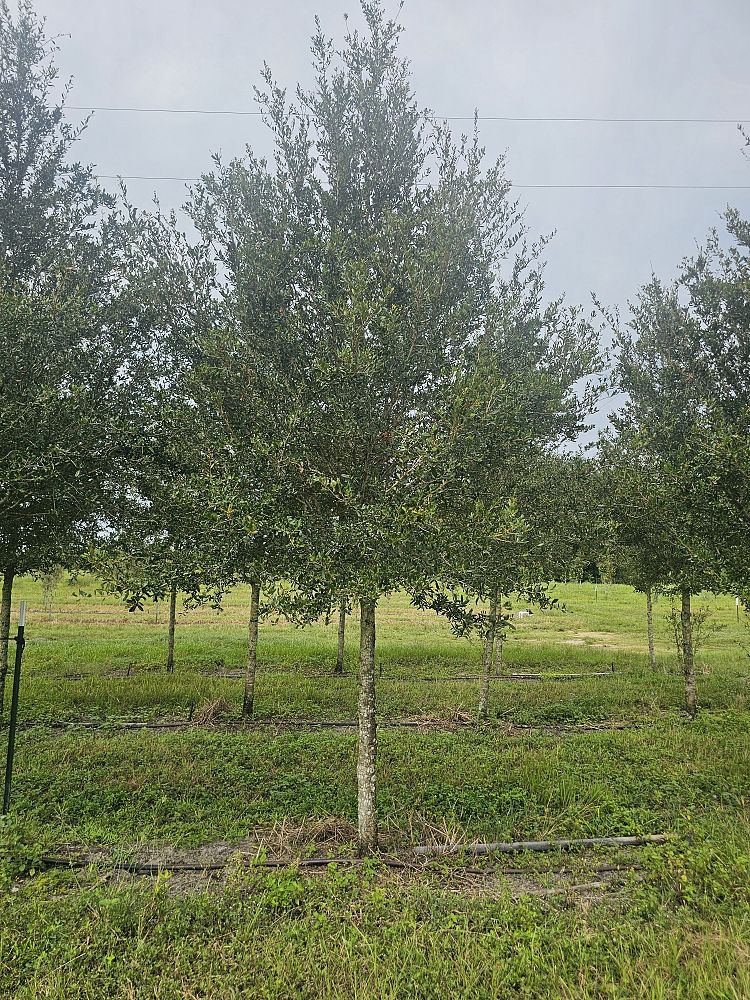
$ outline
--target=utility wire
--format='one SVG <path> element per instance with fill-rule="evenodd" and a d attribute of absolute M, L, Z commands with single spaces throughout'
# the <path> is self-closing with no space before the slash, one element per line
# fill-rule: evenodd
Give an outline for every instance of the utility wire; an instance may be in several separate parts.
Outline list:
<path fill-rule="evenodd" d="M 529 184 L 510 182 L 510 187 L 521 189 L 577 189 L 586 190 L 590 189 L 613 190 L 750 190 L 750 185 L 714 184 L 605 183 L 533 183 Z M 98 179 L 114 180 L 165 181 L 192 183 L 200 181 L 200 177 L 187 177 L 167 175 L 125 175 L 95 174 Z"/>
<path fill-rule="evenodd" d="M 750 119 L 739 117 L 734 118 L 698 117 L 625 117 L 603 116 L 550 116 L 478 115 L 476 120 L 487 122 L 563 123 L 630 124 L 750 124 Z M 229 109 L 208 109 L 156 107 L 75 106 L 67 105 L 65 110 L 88 112 L 165 114 L 215 116 L 261 117 L 264 113 L 260 111 Z M 449 121 L 474 121 L 475 115 L 447 115 L 429 114 L 431 118 Z"/>
<path fill-rule="evenodd" d="M 477 116 L 476 120 L 486 122 L 641 124 L 729 124 L 734 125 L 750 123 L 750 119 L 734 118 L 660 118 L 571 116 L 567 117 L 539 116 Z M 520 189 L 641 190 L 750 190 L 750 185 L 712 184 L 678 184 L 606 183 L 602 184 L 560 183 L 539 183 L 533 184 L 512 183 L 511 187 Z M 68 105 L 65 110 L 91 112 L 251 117 L 260 118 L 264 112 L 254 110 L 146 107 L 83 106 Z M 170 175 L 125 175 L 97 174 L 99 178 L 105 180 L 120 180 L 191 183 L 197 182 L 201 178 Z M 436 119 L 452 121 L 474 121 L 474 115 L 448 116 L 430 115 Z"/>

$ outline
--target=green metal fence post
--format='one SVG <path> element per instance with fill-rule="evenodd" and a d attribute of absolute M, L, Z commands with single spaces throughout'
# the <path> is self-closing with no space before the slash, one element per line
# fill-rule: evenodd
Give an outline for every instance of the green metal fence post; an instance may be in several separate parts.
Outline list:
<path fill-rule="evenodd" d="M 17 719 L 22 658 L 25 642 L 24 635 L 25 631 L 26 601 L 20 601 L 17 636 L 15 638 L 16 646 L 11 706 L 6 763 L 2 815 L 6 815 L 9 811 Z"/>

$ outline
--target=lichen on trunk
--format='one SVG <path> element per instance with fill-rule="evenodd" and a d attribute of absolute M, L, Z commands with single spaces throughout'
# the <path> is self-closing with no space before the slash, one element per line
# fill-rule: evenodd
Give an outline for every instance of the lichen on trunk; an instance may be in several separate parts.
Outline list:
<path fill-rule="evenodd" d="M 339 608 L 338 635 L 337 660 L 335 674 L 343 674 L 344 670 L 345 631 L 346 627 L 346 607 L 347 609 L 346 599 L 342 599 Z"/>
<path fill-rule="evenodd" d="M 498 676 L 503 674 L 504 668 L 504 634 L 497 635 L 497 625 L 495 625 L 495 647 L 493 655 L 493 673 Z M 500 594 L 498 600 L 498 608 L 502 608 L 503 595 Z"/>
<path fill-rule="evenodd" d="M 495 639 L 497 618 L 498 595 L 496 590 L 491 597 L 487 631 L 483 641 L 482 675 L 480 685 L 480 692 L 478 712 L 479 721 L 487 721 L 489 708 L 489 699 L 490 677 L 493 667 Z"/>
<path fill-rule="evenodd" d="M 654 639 L 653 610 L 652 590 L 649 587 L 646 592 L 647 628 L 647 633 L 649 660 L 650 665 L 652 669 L 656 668 L 655 644 Z"/>
<path fill-rule="evenodd" d="M 177 585 L 173 584 L 170 590 L 168 633 L 168 644 L 166 668 L 168 673 L 174 673 L 174 658 L 175 636 L 177 593 Z"/>
<path fill-rule="evenodd" d="M 358 750 L 357 773 L 358 809 L 358 848 L 360 854 L 366 854 L 377 849 L 378 840 L 376 802 L 376 739 L 375 644 L 376 635 L 375 616 L 376 600 L 361 599 L 359 695 L 358 710 Z"/>
<path fill-rule="evenodd" d="M 687 588 L 683 587 L 681 591 L 681 621 L 682 643 L 682 660 L 685 685 L 686 709 L 691 718 L 695 718 L 697 711 L 696 679 L 691 607 L 691 591 Z"/>
<path fill-rule="evenodd" d="M 257 660 L 258 626 L 260 593 L 260 584 L 252 582 L 251 589 L 250 611 L 248 625 L 248 650 L 243 701 L 242 715 L 245 719 L 252 717 L 254 708 L 254 695 Z"/>

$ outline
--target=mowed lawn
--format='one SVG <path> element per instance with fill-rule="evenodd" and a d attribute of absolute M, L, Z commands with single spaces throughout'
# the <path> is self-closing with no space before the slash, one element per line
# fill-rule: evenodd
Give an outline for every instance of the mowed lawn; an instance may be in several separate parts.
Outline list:
<path fill-rule="evenodd" d="M 697 997 L 750 997 L 750 638 L 731 597 L 695 599 L 711 611 L 699 660 L 699 718 L 692 724 L 682 712 L 682 685 L 671 643 L 668 598 L 656 602 L 658 669 L 650 669 L 646 655 L 644 598 L 625 586 L 557 585 L 561 609 L 516 620 L 503 651 L 506 674 L 541 674 L 544 679 L 500 679 L 492 683 L 490 723 L 474 726 L 479 649 L 399 594 L 381 603 L 378 613 L 379 800 L 384 857 L 403 859 L 415 843 L 526 840 L 671 833 L 668 844 L 653 847 L 473 859 L 460 854 L 415 871 L 347 863 L 354 846 L 356 732 L 294 725 L 294 721 L 351 721 L 356 716 L 357 615 L 348 626 L 346 676 L 334 677 L 336 622 L 301 630 L 268 619 L 261 627 L 256 728 L 238 729 L 248 596 L 241 587 L 229 595 L 220 614 L 204 607 L 179 615 L 175 675 L 165 675 L 165 607 L 130 615 L 116 601 L 98 596 L 94 580 L 62 580 L 52 595 L 22 579 L 15 596 L 30 602 L 12 809 L 1 830 L 0 995 L 24 997 Z M 327 852 L 342 859 L 333 868 L 235 866 L 218 879 L 136 876 L 103 868 L 52 868 L 46 859 L 70 852 L 123 861 L 219 856 L 235 849 L 292 861 Z M 222 698 L 215 722 L 170 729 L 123 729 L 129 721 L 186 722 Z"/>

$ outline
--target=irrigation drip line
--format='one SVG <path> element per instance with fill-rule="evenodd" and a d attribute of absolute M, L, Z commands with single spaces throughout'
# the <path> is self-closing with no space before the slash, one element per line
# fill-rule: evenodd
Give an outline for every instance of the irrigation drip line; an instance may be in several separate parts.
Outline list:
<path fill-rule="evenodd" d="M 522 681 L 545 680 L 562 681 L 595 677 L 611 677 L 615 670 L 565 674 L 541 673 L 519 673 L 490 675 L 490 681 Z M 377 683 L 423 683 L 478 682 L 483 679 L 481 674 L 459 674 L 455 675 L 409 676 L 402 677 L 382 676 L 377 677 Z M 257 669 L 257 675 L 276 675 L 290 674 L 310 680 L 323 679 L 345 680 L 349 682 L 356 682 L 357 678 L 353 673 L 338 675 L 331 673 L 306 674 L 298 671 L 272 670 Z M 221 673 L 214 675 L 222 678 L 239 680 L 244 678 L 244 672 Z"/>
<path fill-rule="evenodd" d="M 434 845 L 422 845 L 412 848 L 414 854 L 420 856 L 439 854 L 447 855 L 465 852 L 476 856 L 494 853 L 545 852 L 557 850 L 566 851 L 576 848 L 598 847 L 617 847 L 644 846 L 650 844 L 663 844 L 674 836 L 669 833 L 651 835 L 573 839 L 569 840 L 535 841 Z"/>
<path fill-rule="evenodd" d="M 283 728 L 338 729 L 355 729 L 359 726 L 357 720 L 336 720 L 259 719 L 255 720 L 235 720 L 210 724 L 202 724 L 187 720 L 175 722 L 154 723 L 141 721 L 115 723 L 107 722 L 76 721 L 30 722 L 24 728 L 32 728 L 46 725 L 50 728 L 71 729 L 81 728 L 90 730 L 111 729 L 128 731 L 139 730 L 180 730 L 184 729 L 247 730 L 276 727 Z M 377 721 L 378 728 L 405 728 L 424 729 L 433 728 L 432 724 L 415 721 L 395 721 Z M 441 726 L 471 726 L 475 723 L 456 723 L 446 720 Z"/>
<path fill-rule="evenodd" d="M 304 858 L 291 860 L 263 859 L 253 856 L 235 854 L 219 862 L 181 863 L 175 864 L 103 859 L 80 856 L 44 856 L 39 864 L 49 867 L 81 869 L 92 867 L 113 871 L 125 871 L 135 874 L 158 875 L 164 872 L 174 873 L 222 871 L 240 865 L 249 868 L 323 868 L 334 865 L 358 867 L 370 859 L 349 856 Z M 529 852 L 567 851 L 580 847 L 632 847 L 663 844 L 674 835 L 665 834 L 624 837 L 610 837 L 569 840 L 430 845 L 418 845 L 408 849 L 413 858 L 423 858 L 432 855 L 458 855 L 481 856 L 495 853 L 506 854 Z M 385 867 L 402 870 L 418 871 L 428 869 L 446 873 L 445 864 L 435 860 L 411 861 L 385 856 L 376 856 L 376 861 Z M 569 869 L 565 867 L 538 872 L 521 868 L 481 868 L 464 867 L 454 869 L 462 874 L 488 875 L 493 874 L 528 875 L 551 874 L 569 874 Z M 642 865 L 608 865 L 604 864 L 589 870 L 595 874 L 640 870 Z"/>
<path fill-rule="evenodd" d="M 51 856 L 42 858 L 41 864 L 53 867 L 83 868 L 94 867 L 115 871 L 122 870 L 136 874 L 157 875 L 166 871 L 177 873 L 184 872 L 202 872 L 221 871 L 240 863 L 247 868 L 287 868 L 294 867 L 319 868 L 334 865 L 352 865 L 361 864 L 362 859 L 347 857 L 321 858 L 307 858 L 294 861 L 270 860 L 259 860 L 253 857 L 241 857 L 219 862 L 171 865 L 167 863 L 163 864 L 78 858 L 71 858 Z M 378 862 L 388 867 L 402 869 L 424 867 L 393 859 L 379 858 Z"/>
<path fill-rule="evenodd" d="M 491 674 L 489 680 L 493 682 L 536 681 L 565 681 L 592 678 L 611 677 L 616 671 L 612 665 L 609 670 L 572 673 L 515 673 Z M 426 683 L 479 682 L 483 676 L 479 674 L 447 674 L 426 676 L 381 676 L 377 678 L 378 683 Z M 354 673 L 337 674 L 332 672 L 307 673 L 302 670 L 257 668 L 256 676 L 291 676 L 306 680 L 331 680 L 339 682 L 353 683 L 358 680 Z M 114 675 L 106 672 L 90 671 L 50 675 L 67 680 L 81 680 L 93 677 L 99 677 L 103 679 L 127 679 L 139 673 L 152 675 L 164 673 L 162 665 L 151 667 L 134 667 L 132 672 Z M 197 672 L 205 676 L 229 680 L 242 680 L 246 676 L 243 670 L 217 672 L 202 670 Z M 40 638 L 26 639 L 26 643 L 44 643 L 68 640 Z"/>
<path fill-rule="evenodd" d="M 46 728 L 62 730 L 68 729 L 133 731 L 158 730 L 249 731 L 267 728 L 284 729 L 310 729 L 357 730 L 358 720 L 331 720 L 283 719 L 264 718 L 249 720 L 230 720 L 207 724 L 188 720 L 169 722 L 151 722 L 139 720 L 121 722 L 64 720 L 27 721 L 21 724 L 22 729 Z M 412 729 L 418 731 L 439 731 L 500 729 L 504 724 L 493 722 L 480 724 L 474 720 L 456 720 L 446 719 L 408 720 L 377 720 L 377 728 L 382 729 Z M 601 725 L 548 726 L 509 722 L 505 724 L 522 732 L 611 732 L 626 731 L 641 728 L 641 724 L 636 722 Z"/>
<path fill-rule="evenodd" d="M 525 673 L 493 674 L 489 676 L 489 681 L 542 680 L 554 680 L 558 681 L 596 677 L 606 677 L 611 676 L 614 670 L 591 672 L 564 674 Z M 445 680 L 475 682 L 482 680 L 482 675 L 443 675 L 432 677 L 405 678 L 411 680 L 429 682 L 441 682 Z M 400 678 L 380 678 L 380 680 L 400 680 Z"/>

